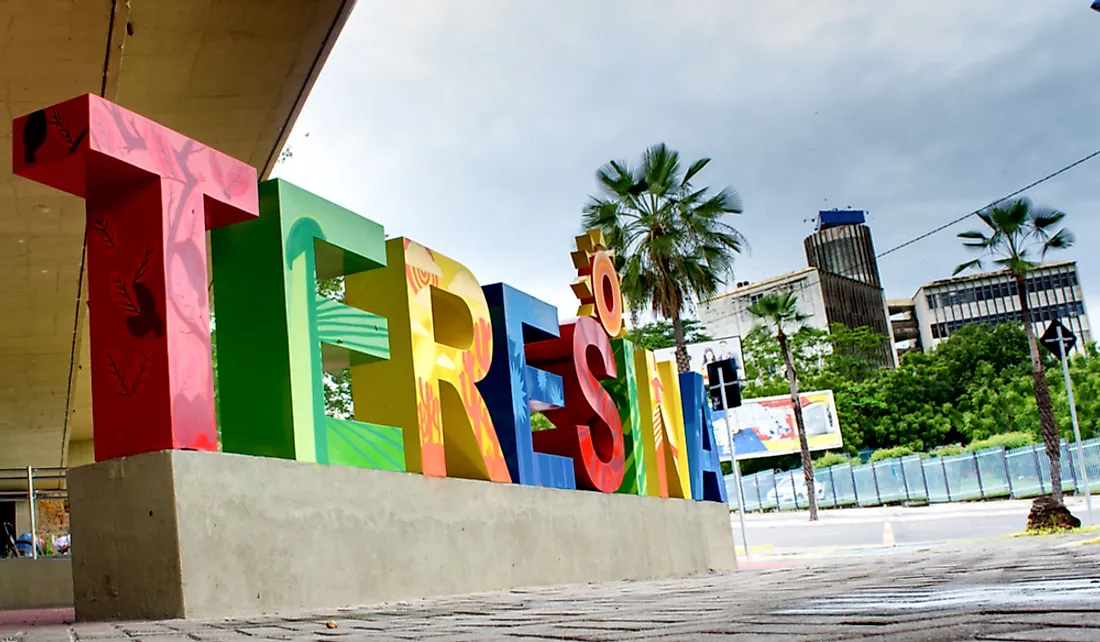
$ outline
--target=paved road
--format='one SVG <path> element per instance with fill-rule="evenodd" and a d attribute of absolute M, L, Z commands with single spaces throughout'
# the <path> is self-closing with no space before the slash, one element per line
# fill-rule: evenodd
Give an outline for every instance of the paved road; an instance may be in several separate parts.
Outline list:
<path fill-rule="evenodd" d="M 942 640 L 1059 641 L 1100 639 L 1100 544 L 1085 543 L 1093 534 L 1053 537 L 1008 538 L 991 543 L 956 543 L 929 551 L 891 552 L 863 558 L 804 561 L 794 566 L 745 570 L 679 579 L 611 583 L 498 592 L 388 604 L 329 612 L 206 622 L 186 621 L 0 628 L 0 640 L 15 642 L 133 642 L 136 638 L 153 642 L 247 642 L 313 640 L 429 640 L 435 642 L 515 641 L 690 640 Z"/>
<path fill-rule="evenodd" d="M 882 546 L 892 534 L 894 544 L 901 546 L 1007 535 L 1022 532 L 1031 503 L 1028 499 L 1004 501 L 938 504 L 920 507 L 902 507 L 898 506 L 820 511 L 819 522 L 808 522 L 808 512 L 746 513 L 746 527 L 750 554 L 769 555 L 792 553 L 824 553 L 856 547 Z M 1087 525 L 1087 515 L 1084 498 L 1066 498 L 1067 507 Z M 744 551 L 738 517 L 735 512 L 731 517 L 739 554 Z M 1100 497 L 1094 497 L 1095 508 L 1100 509 Z"/>

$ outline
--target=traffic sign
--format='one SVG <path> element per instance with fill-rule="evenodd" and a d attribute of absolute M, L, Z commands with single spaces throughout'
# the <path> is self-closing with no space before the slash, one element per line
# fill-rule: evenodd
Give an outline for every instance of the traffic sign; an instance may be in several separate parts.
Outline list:
<path fill-rule="evenodd" d="M 718 361 L 707 363 L 707 374 L 709 393 L 712 409 L 717 410 L 731 409 L 741 406 L 741 393 L 736 362 L 730 358 Z M 723 407 L 722 391 L 725 387 L 725 404 Z"/>
<path fill-rule="evenodd" d="M 1055 356 L 1061 357 L 1062 353 L 1059 349 L 1059 329 L 1061 334 L 1061 340 L 1066 356 L 1071 351 L 1076 344 L 1077 340 L 1076 336 L 1067 328 L 1057 320 L 1053 320 L 1039 340 L 1042 345 Z"/>

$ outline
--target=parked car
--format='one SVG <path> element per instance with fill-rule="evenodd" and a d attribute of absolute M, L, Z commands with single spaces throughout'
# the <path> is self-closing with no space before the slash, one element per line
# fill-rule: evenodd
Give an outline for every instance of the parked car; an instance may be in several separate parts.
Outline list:
<path fill-rule="evenodd" d="M 793 477 L 785 476 L 776 479 L 776 487 L 768 493 L 768 502 L 781 506 L 796 504 L 800 506 L 808 506 L 806 482 L 801 476 Z M 819 504 L 825 500 L 825 486 L 819 482 L 815 481 L 815 494 Z"/>

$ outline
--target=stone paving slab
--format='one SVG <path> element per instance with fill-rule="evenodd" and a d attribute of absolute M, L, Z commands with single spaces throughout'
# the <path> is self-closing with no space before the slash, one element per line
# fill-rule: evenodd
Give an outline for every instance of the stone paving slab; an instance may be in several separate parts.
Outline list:
<path fill-rule="evenodd" d="M 674 640 L 950 640 L 1053 641 L 1100 640 L 1100 545 L 1083 545 L 1088 536 L 1017 538 L 833 560 L 814 560 L 802 566 L 767 567 L 687 578 L 527 589 L 402 602 L 305 614 L 286 614 L 230 620 L 36 626 L 0 624 L 0 642 L 133 642 L 178 642 L 412 640 L 453 642 L 538 640 L 542 642 L 636 640 L 667 642 Z"/>

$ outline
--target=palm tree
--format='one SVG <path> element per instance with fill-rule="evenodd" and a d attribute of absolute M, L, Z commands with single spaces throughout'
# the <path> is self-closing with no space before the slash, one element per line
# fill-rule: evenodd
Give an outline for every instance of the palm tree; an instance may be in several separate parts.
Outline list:
<path fill-rule="evenodd" d="M 809 316 L 799 313 L 797 305 L 797 296 L 790 292 L 779 294 L 770 294 L 762 296 L 747 309 L 750 314 L 766 324 L 774 326 L 776 330 L 776 336 L 784 362 L 799 439 L 802 467 L 809 503 L 810 521 L 817 521 L 817 502 L 814 484 L 814 476 L 808 441 L 804 423 L 797 376 L 785 326 L 798 326 Z"/>
<path fill-rule="evenodd" d="M 632 169 L 625 161 L 612 161 L 597 171 L 597 178 L 603 194 L 590 199 L 583 211 L 583 227 L 602 229 L 609 247 L 616 252 L 616 266 L 622 276 L 621 289 L 636 326 L 639 312 L 647 306 L 656 314 L 672 322 L 679 372 L 690 370 L 681 315 L 693 297 L 697 300 L 715 294 L 731 271 L 733 259 L 745 244 L 743 236 L 725 221 L 726 215 L 742 213 L 741 199 L 730 186 L 712 194 L 707 187 L 696 188 L 690 181 L 710 162 L 709 158 L 698 159 L 682 173 L 678 154 L 662 143 L 651 147 L 643 154 L 640 165 Z"/>
<path fill-rule="evenodd" d="M 1036 267 L 1049 250 L 1070 248 L 1076 238 L 1067 228 L 1054 230 L 1066 215 L 1061 211 L 1033 206 L 1026 198 L 999 203 L 976 214 L 990 230 L 962 232 L 958 236 L 964 240 L 964 246 L 985 255 L 1014 276 L 1023 323 L 1029 346 L 1033 386 L 1039 414 L 1041 430 L 1050 464 L 1052 495 L 1057 502 L 1062 503 L 1060 448 L 1060 440 L 1047 383 L 1033 327 L 1027 288 L 1027 274 Z M 983 268 L 982 256 L 957 267 L 954 274 L 973 268 Z"/>

